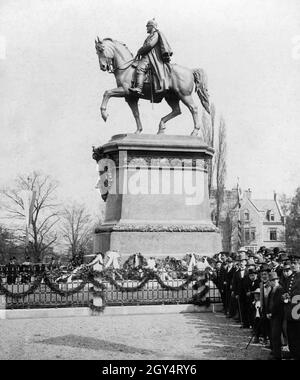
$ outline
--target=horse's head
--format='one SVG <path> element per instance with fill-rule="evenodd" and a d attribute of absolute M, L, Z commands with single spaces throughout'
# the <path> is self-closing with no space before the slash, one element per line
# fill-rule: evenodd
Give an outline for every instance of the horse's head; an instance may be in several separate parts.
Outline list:
<path fill-rule="evenodd" d="M 114 56 L 114 52 L 112 48 L 106 42 L 106 40 L 100 40 L 98 36 L 96 41 L 95 39 L 95 45 L 97 56 L 98 54 L 100 68 L 102 71 L 106 71 L 111 72 L 112 70 L 112 64 Z"/>

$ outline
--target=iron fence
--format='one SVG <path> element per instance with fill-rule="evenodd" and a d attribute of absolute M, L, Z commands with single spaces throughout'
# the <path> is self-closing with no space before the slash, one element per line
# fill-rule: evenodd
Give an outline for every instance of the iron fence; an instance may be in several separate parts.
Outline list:
<path fill-rule="evenodd" d="M 62 296 L 53 291 L 45 284 L 41 283 L 39 287 L 32 293 L 20 298 L 5 296 L 5 309 L 15 309 L 38 308 L 55 308 L 78 307 L 84 307 L 89 306 L 89 304 L 92 299 L 91 284 L 87 284 L 80 292 L 68 295 L 69 296 Z M 25 293 L 32 284 L 18 284 L 16 285 L 10 285 L 6 286 L 8 290 L 14 293 Z M 59 288 L 64 291 L 69 291 L 76 287 L 77 283 L 71 283 L 67 284 L 63 284 L 59 285 Z"/>
<path fill-rule="evenodd" d="M 199 287 L 195 287 L 195 282 L 190 283 L 182 289 L 170 290 L 165 288 L 155 279 L 151 279 L 140 289 L 131 292 L 129 288 L 134 288 L 139 284 L 138 280 L 122 280 L 117 283 L 123 287 L 122 290 L 107 281 L 103 281 L 104 288 L 103 293 L 106 306 L 127 305 L 143 305 L 166 304 L 182 304 L 195 303 L 195 297 L 201 293 L 205 287 L 204 283 Z M 78 292 L 68 295 L 63 296 L 52 290 L 42 281 L 38 287 L 31 293 L 20 298 L 5 295 L 5 309 L 12 309 L 41 308 L 85 307 L 89 306 L 92 301 L 94 288 L 92 284 L 88 283 Z M 31 273 L 30 280 L 26 283 L 22 282 L 22 273 L 15 273 L 16 277 L 13 284 L 9 283 L 7 273 L 0 273 L 2 286 L 14 294 L 18 294 L 26 292 L 32 285 L 39 272 L 35 273 Z M 219 291 L 209 277 L 206 281 L 208 290 L 203 297 L 211 303 L 220 303 L 221 299 Z M 56 284 L 61 291 L 70 291 L 78 286 L 82 282 L 79 280 L 71 282 Z M 186 281 L 183 279 L 172 278 L 164 281 L 164 284 L 173 288 L 179 288 Z M 51 272 L 48 272 L 48 276 L 51 276 Z M 123 289 L 128 288 L 128 290 Z"/>

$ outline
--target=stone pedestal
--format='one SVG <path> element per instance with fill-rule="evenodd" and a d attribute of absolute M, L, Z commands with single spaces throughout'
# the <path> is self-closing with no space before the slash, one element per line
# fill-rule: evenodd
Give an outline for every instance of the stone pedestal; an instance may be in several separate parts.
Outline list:
<path fill-rule="evenodd" d="M 123 134 L 114 136 L 107 144 L 94 150 L 93 158 L 97 161 L 100 177 L 98 185 L 106 204 L 105 221 L 96 231 L 95 238 L 95 252 L 105 252 L 110 249 L 117 250 L 123 255 L 129 255 L 140 252 L 145 256 L 181 256 L 192 252 L 205 255 L 213 255 L 221 250 L 221 238 L 218 230 L 211 221 L 208 191 L 208 165 L 213 155 L 213 149 L 204 144 L 200 138 L 188 136 Z"/>

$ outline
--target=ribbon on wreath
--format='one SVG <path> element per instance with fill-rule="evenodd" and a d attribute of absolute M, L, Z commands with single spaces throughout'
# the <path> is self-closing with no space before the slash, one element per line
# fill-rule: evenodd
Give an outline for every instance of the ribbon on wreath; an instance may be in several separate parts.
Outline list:
<path fill-rule="evenodd" d="M 191 275 L 194 267 L 196 266 L 196 259 L 194 253 L 193 254 L 192 252 L 191 257 L 188 267 L 188 274 Z"/>
<path fill-rule="evenodd" d="M 118 259 L 120 258 L 120 254 L 116 251 L 110 250 L 112 251 L 107 251 L 106 254 L 109 259 L 105 266 L 105 268 L 107 268 L 111 266 L 111 264 L 114 269 L 120 269 L 120 265 Z"/>

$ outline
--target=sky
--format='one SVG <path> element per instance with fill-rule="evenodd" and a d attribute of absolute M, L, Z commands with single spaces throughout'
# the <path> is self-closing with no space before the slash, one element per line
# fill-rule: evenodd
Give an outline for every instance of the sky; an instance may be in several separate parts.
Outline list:
<path fill-rule="evenodd" d="M 210 97 L 216 108 L 217 123 L 221 116 L 225 119 L 227 130 L 227 188 L 235 187 L 238 177 L 242 188 L 252 188 L 254 198 L 271 198 L 274 191 L 292 195 L 300 183 L 300 162 L 298 153 L 300 138 L 300 3 L 296 0 L 189 0 L 183 1 L 103 0 L 0 0 L 0 187 L 5 186 L 19 174 L 39 170 L 51 175 L 60 182 L 59 195 L 62 199 L 85 202 L 91 210 L 97 210 L 102 201 L 95 187 L 97 180 L 96 164 L 91 157 L 93 145 L 97 146 L 105 143 L 115 134 L 135 131 L 135 121 L 124 99 L 111 99 L 108 108 L 109 117 L 106 123 L 101 119 L 99 109 L 104 90 L 116 87 L 113 75 L 100 71 L 94 44 L 95 37 L 110 37 L 126 43 L 134 55 L 146 37 L 146 22 L 154 16 L 175 52 L 171 61 L 191 68 L 202 67 L 207 74 Z M 140 111 L 145 133 L 156 133 L 160 118 L 170 111 L 166 103 L 155 104 L 153 110 L 150 103 L 141 100 Z M 167 124 L 167 134 L 189 134 L 193 126 L 190 112 L 182 105 L 183 114 Z"/>

